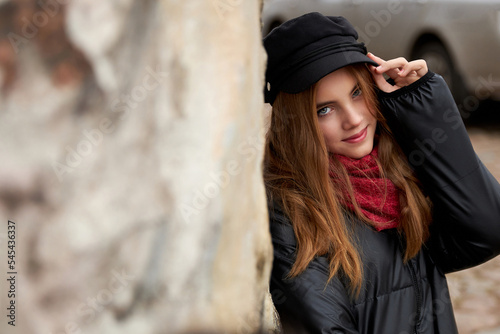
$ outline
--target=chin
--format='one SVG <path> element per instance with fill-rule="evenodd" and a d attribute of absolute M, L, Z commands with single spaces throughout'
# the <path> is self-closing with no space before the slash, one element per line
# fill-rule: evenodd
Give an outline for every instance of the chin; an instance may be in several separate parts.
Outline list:
<path fill-rule="evenodd" d="M 344 155 L 350 158 L 355 159 L 360 159 L 368 155 L 372 152 L 373 148 L 373 143 L 367 143 L 358 148 L 350 151 L 352 152 L 347 152 Z"/>

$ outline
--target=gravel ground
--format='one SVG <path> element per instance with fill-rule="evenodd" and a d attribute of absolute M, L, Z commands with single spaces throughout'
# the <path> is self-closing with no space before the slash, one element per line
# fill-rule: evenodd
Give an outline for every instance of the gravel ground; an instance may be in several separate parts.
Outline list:
<path fill-rule="evenodd" d="M 474 268 L 447 275 L 453 305 L 460 334 L 500 334 L 500 256 L 490 261 Z M 468 131 L 473 145 L 478 155 L 493 175 L 500 181 L 500 126 L 492 127 L 480 126 L 468 127 Z"/>

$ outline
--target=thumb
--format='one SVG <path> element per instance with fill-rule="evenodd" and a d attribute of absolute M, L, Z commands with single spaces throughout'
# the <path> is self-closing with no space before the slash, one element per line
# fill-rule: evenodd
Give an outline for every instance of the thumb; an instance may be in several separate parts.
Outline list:
<path fill-rule="evenodd" d="M 369 65 L 370 71 L 375 83 L 379 89 L 383 91 L 388 93 L 398 89 L 393 86 L 387 82 L 383 75 L 384 74 L 377 73 L 374 66 Z"/>

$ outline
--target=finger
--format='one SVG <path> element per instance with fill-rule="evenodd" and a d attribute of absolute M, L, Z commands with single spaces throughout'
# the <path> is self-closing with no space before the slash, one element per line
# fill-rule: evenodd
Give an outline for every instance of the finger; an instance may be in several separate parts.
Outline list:
<path fill-rule="evenodd" d="M 392 59 L 383 63 L 378 67 L 377 68 L 377 72 L 380 73 L 386 73 L 392 77 L 392 75 L 398 75 L 400 71 L 408 62 L 405 58 L 401 57 L 393 59 Z"/>
<path fill-rule="evenodd" d="M 421 77 L 427 73 L 428 69 L 426 61 L 422 59 L 412 61 L 406 64 L 402 69 L 399 74 L 401 76 L 406 76 L 409 74 L 415 73 L 416 76 Z"/>
<path fill-rule="evenodd" d="M 379 65 L 378 69 L 379 73 L 384 73 L 384 72 L 392 78 L 395 79 L 399 70 L 391 70 L 385 71 L 382 66 L 381 68 L 380 66 L 387 62 L 381 58 L 376 56 L 371 53 L 368 53 L 368 57 L 378 63 Z"/>
<path fill-rule="evenodd" d="M 368 57 L 372 60 L 379 64 L 380 65 L 386 61 L 376 56 L 370 52 L 368 52 L 367 57 Z"/>
<path fill-rule="evenodd" d="M 383 75 L 384 74 L 377 73 L 376 68 L 376 67 L 370 65 L 369 68 L 370 70 L 375 83 L 379 89 L 385 92 L 391 92 L 395 90 L 396 88 L 387 82 Z"/>

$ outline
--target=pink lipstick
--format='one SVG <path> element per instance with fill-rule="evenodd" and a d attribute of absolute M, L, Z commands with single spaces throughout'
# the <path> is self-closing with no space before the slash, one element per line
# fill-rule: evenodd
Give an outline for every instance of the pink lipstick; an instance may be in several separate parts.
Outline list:
<path fill-rule="evenodd" d="M 343 141 L 349 143 L 357 143 L 362 141 L 366 138 L 367 132 L 367 127 L 361 131 L 352 136 L 347 138 L 341 141 Z"/>

